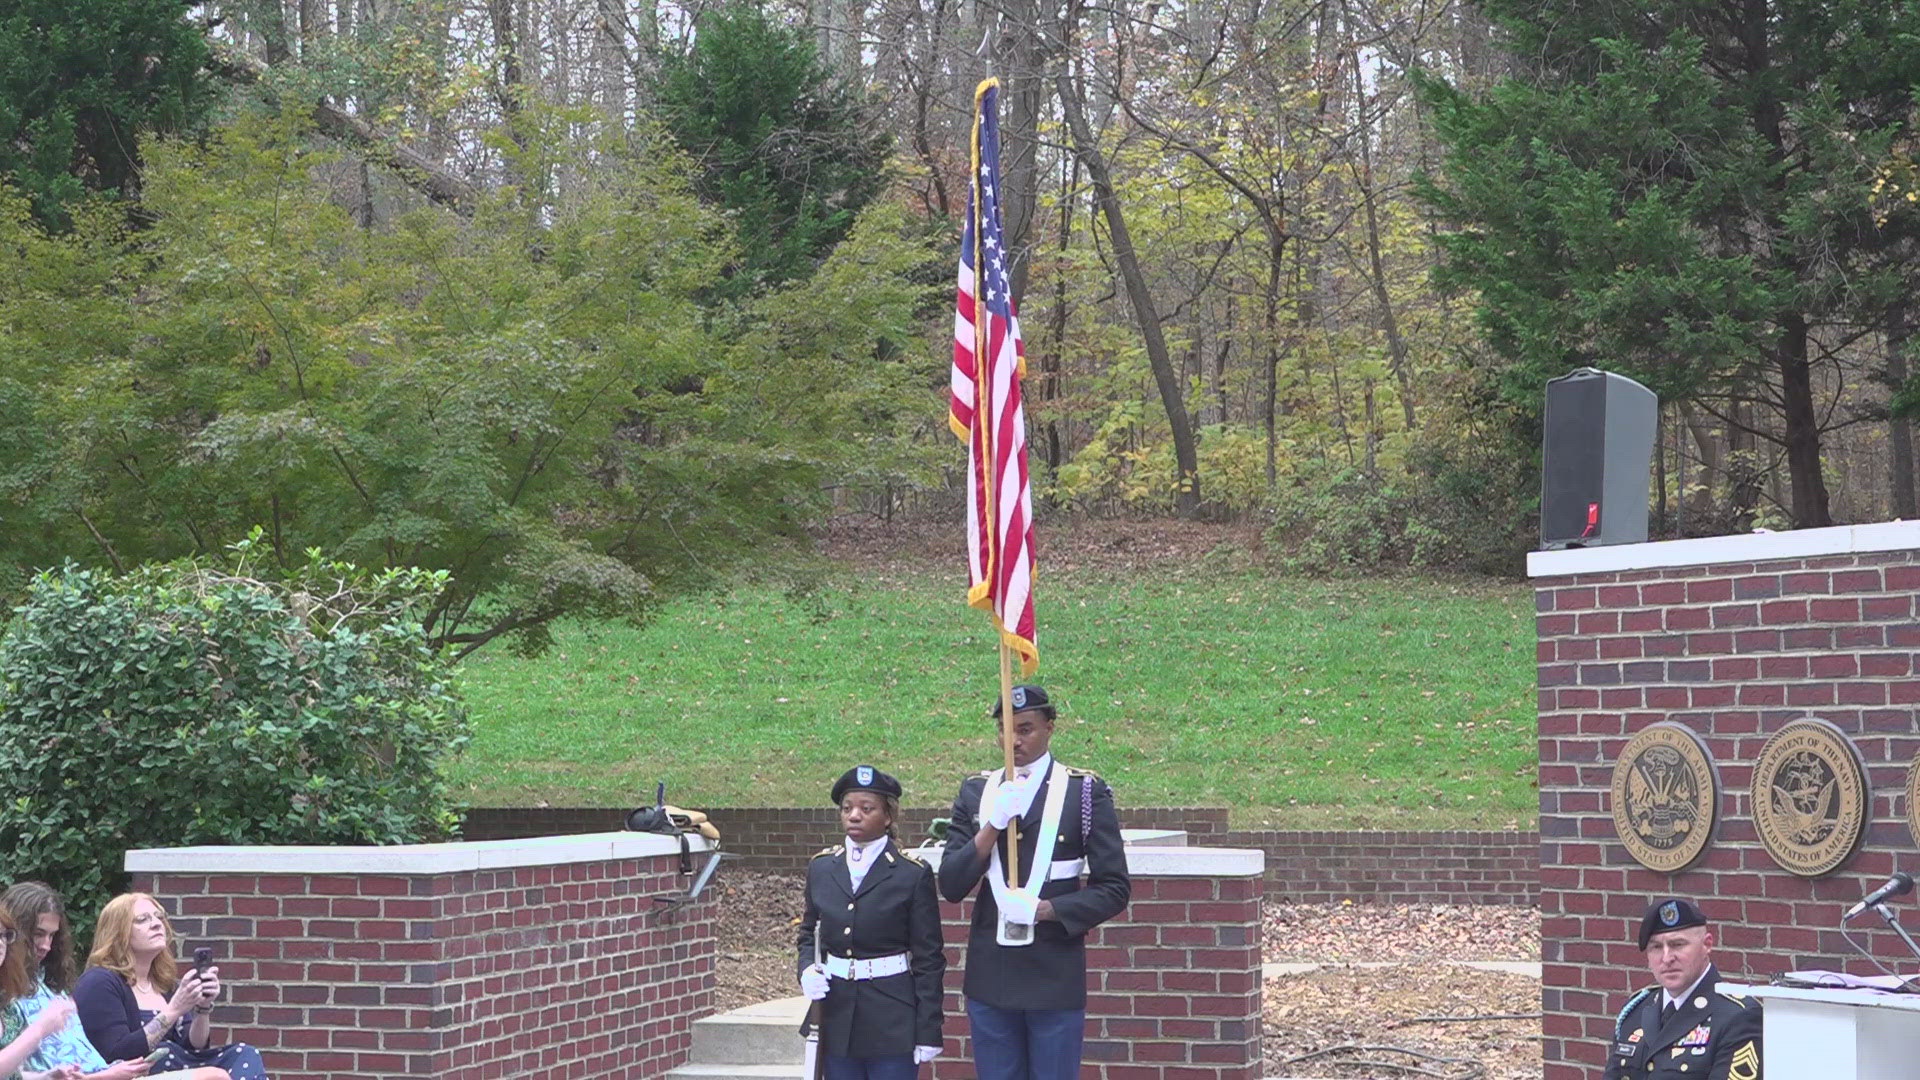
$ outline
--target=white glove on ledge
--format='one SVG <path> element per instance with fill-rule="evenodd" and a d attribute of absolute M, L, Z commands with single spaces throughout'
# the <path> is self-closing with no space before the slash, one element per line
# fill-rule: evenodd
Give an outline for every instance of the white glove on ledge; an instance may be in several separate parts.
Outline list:
<path fill-rule="evenodd" d="M 1001 914 L 1008 922 L 1032 926 L 1036 921 L 1037 906 L 1039 901 L 1036 893 L 1029 889 L 1007 890 L 1004 898 L 996 897 L 999 901 Z"/>
<path fill-rule="evenodd" d="M 995 828 L 1004 831 L 1013 819 L 1024 815 L 1031 806 L 1040 782 L 1038 775 L 1031 775 L 1025 778 L 1009 780 L 999 785 L 994 791 L 988 805 L 982 809 L 982 815 Z"/>
<path fill-rule="evenodd" d="M 800 985 L 803 993 L 809 1000 L 818 1001 L 824 999 L 828 993 L 830 979 L 821 964 L 814 964 L 805 969 L 800 975 Z"/>
<path fill-rule="evenodd" d="M 920 1065 L 933 1060 L 941 1054 L 942 1048 L 938 1046 L 915 1045 L 913 1053 L 914 1065 Z"/>

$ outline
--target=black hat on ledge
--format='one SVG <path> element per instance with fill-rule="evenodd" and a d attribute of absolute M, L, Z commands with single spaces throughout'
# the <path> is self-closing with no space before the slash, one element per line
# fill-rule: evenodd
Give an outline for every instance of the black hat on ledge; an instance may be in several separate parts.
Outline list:
<path fill-rule="evenodd" d="M 857 791 L 868 791 L 898 800 L 904 791 L 896 778 L 869 765 L 858 765 L 844 773 L 831 788 L 831 803 L 837 807 L 847 793 Z"/>
<path fill-rule="evenodd" d="M 1707 925 L 1708 921 L 1703 912 L 1691 901 L 1681 898 L 1660 898 L 1651 903 L 1641 921 L 1638 934 L 1638 947 L 1644 953 L 1653 935 L 1680 929 Z"/>
<path fill-rule="evenodd" d="M 1043 686 L 1029 685 L 1015 685 L 1011 689 L 1012 708 L 1015 713 L 1032 710 L 1043 711 L 1049 720 L 1054 719 L 1056 711 Z M 990 714 L 994 718 L 1000 718 L 1002 711 L 1002 703 L 1000 698 L 996 695 Z"/>

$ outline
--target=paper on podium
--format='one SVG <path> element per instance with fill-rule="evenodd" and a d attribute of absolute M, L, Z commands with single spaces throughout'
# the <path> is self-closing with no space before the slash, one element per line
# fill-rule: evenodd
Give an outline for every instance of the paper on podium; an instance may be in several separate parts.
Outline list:
<path fill-rule="evenodd" d="M 1913 981 L 1920 976 L 1907 976 L 1883 975 L 1863 976 L 1828 970 L 1811 969 L 1784 973 L 1773 980 L 1776 986 L 1841 990 L 1849 989 L 1891 993 L 1920 993 L 1920 986 Z"/>

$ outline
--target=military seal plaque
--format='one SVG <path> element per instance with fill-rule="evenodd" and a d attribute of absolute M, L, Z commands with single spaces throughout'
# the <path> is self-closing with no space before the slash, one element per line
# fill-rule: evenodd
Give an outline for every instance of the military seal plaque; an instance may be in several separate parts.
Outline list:
<path fill-rule="evenodd" d="M 1916 844 L 1920 846 L 1920 754 L 1916 754 L 1909 768 L 1906 784 L 1906 809 L 1909 831 Z"/>
<path fill-rule="evenodd" d="M 1703 740 L 1691 729 L 1676 722 L 1659 721 L 1641 730 L 1623 747 L 1613 770 L 1611 808 L 1617 835 L 1634 859 L 1650 869 L 1671 874 L 1687 868 L 1702 855 L 1713 836 L 1720 794 L 1719 776 Z"/>
<path fill-rule="evenodd" d="M 1751 794 L 1754 825 L 1764 848 L 1782 868 L 1800 877 L 1816 877 L 1832 872 L 1849 859 L 1865 836 L 1870 798 L 1863 758 L 1847 735 L 1829 721 L 1807 717 L 1788 724 L 1767 740 L 1754 764 Z"/>

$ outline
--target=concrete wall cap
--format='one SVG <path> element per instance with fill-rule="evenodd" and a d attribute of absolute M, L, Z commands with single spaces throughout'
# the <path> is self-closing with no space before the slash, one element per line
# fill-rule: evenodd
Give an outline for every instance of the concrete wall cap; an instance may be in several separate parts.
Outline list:
<path fill-rule="evenodd" d="M 1129 874 L 1136 877 L 1259 877 L 1264 873 L 1265 852 L 1259 849 L 1220 848 L 1184 846 L 1148 846 L 1130 845 L 1125 848 Z M 914 853 L 936 869 L 940 864 L 945 849 L 930 847 L 917 849 Z"/>
<path fill-rule="evenodd" d="M 524 866 L 568 864 L 646 858 L 680 853 L 680 840 L 666 834 L 620 832 L 489 841 L 381 846 L 204 846 L 129 850 L 124 857 L 124 870 L 135 873 L 337 874 L 433 875 Z M 711 842 L 697 835 L 688 837 L 693 852 L 711 850 Z"/>
<path fill-rule="evenodd" d="M 1788 531 L 1531 552 L 1527 558 L 1529 578 L 1538 578 L 1671 567 L 1736 563 L 1748 563 L 1884 551 L 1920 549 L 1920 521 L 1891 522 Z"/>

